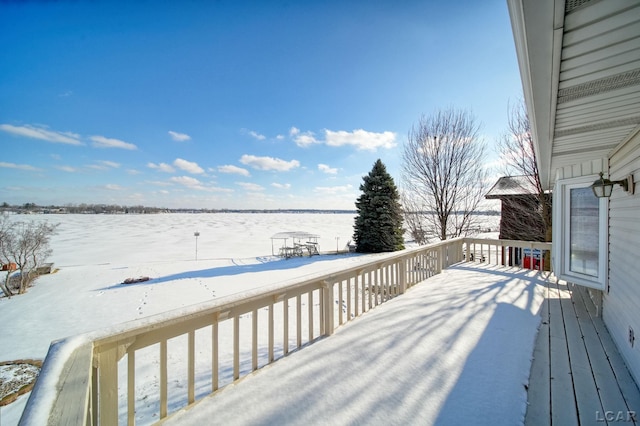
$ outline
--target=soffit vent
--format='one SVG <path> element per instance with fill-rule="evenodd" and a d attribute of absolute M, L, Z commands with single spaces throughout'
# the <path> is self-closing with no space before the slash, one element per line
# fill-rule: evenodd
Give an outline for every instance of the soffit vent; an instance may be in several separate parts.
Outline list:
<path fill-rule="evenodd" d="M 608 129 L 632 125 L 637 125 L 640 121 L 640 116 L 635 116 L 627 118 L 616 120 L 609 121 L 577 127 L 560 130 L 555 132 L 553 136 L 557 138 L 576 134 Z"/>
<path fill-rule="evenodd" d="M 600 79 L 558 90 L 558 99 L 557 103 L 560 104 L 588 96 L 596 95 L 604 92 L 640 84 L 640 69 L 636 69 L 631 71 Z"/>
<path fill-rule="evenodd" d="M 566 0 L 565 5 L 565 12 L 568 13 L 581 6 L 593 0 Z"/>

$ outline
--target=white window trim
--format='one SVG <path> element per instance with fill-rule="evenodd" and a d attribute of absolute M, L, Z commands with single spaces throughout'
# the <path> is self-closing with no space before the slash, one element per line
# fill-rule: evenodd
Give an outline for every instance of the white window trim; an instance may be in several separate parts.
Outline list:
<path fill-rule="evenodd" d="M 562 280 L 605 291 L 606 287 L 608 271 L 608 198 L 600 198 L 599 213 L 599 245 L 598 276 L 594 277 L 589 275 L 577 273 L 570 270 L 569 247 L 570 242 L 569 233 L 569 217 L 570 209 L 568 196 L 571 189 L 588 187 L 597 179 L 599 175 L 590 175 L 576 178 L 557 180 L 553 195 L 553 238 L 552 261 L 555 275 Z"/>

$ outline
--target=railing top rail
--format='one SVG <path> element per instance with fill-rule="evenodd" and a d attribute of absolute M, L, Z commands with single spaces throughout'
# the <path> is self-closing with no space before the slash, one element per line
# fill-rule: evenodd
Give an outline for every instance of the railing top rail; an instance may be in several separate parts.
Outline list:
<path fill-rule="evenodd" d="M 530 247 L 544 249 L 551 249 L 552 243 L 550 242 L 531 241 L 515 240 L 495 239 L 464 237 L 463 239 L 465 243 L 480 243 L 496 245 L 505 246 L 523 247 L 526 248 Z"/>

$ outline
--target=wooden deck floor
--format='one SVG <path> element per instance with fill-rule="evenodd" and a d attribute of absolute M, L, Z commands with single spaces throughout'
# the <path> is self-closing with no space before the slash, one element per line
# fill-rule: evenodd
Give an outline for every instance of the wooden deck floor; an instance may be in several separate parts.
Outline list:
<path fill-rule="evenodd" d="M 528 392 L 528 408 L 525 420 L 525 425 L 559 425 L 563 426 L 580 425 L 637 424 L 640 419 L 640 391 L 627 369 L 592 301 L 585 291 L 576 286 L 550 282 L 547 288 L 547 297 L 542 310 L 542 323 L 536 342 Z"/>

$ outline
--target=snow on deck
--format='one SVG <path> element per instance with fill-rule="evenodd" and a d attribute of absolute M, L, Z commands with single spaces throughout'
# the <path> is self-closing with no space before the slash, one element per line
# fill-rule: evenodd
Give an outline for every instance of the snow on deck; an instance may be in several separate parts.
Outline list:
<path fill-rule="evenodd" d="M 471 424 L 511 425 L 524 423 L 527 400 L 526 389 L 544 292 L 544 277 L 531 271 L 476 264 L 462 264 L 453 267 L 411 289 L 404 295 L 387 302 L 337 330 L 335 334 L 286 357 L 169 418 L 165 424 L 206 424 L 214 419 L 216 424 L 437 424 L 448 425 Z"/>

